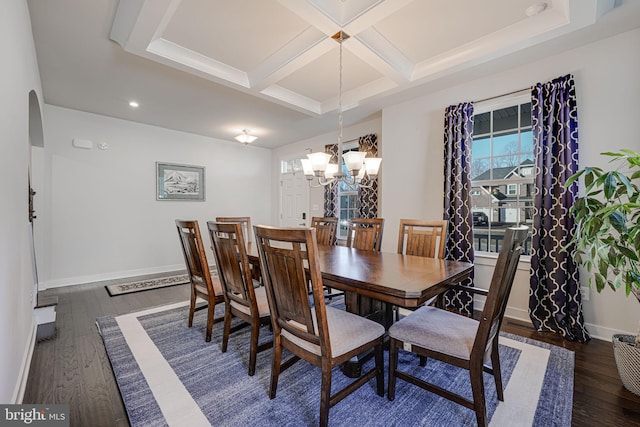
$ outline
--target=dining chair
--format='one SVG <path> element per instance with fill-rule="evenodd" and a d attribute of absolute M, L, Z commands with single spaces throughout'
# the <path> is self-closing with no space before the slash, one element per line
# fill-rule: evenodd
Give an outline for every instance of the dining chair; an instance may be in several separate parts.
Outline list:
<path fill-rule="evenodd" d="M 311 227 L 316 229 L 317 241 L 318 245 L 325 245 L 332 246 L 336 244 L 337 227 L 338 223 L 338 218 L 332 217 L 312 217 L 311 223 Z"/>
<path fill-rule="evenodd" d="M 217 267 L 225 301 L 224 331 L 222 345 L 222 353 L 226 352 L 231 331 L 231 323 L 234 316 L 250 325 L 251 329 L 248 375 L 253 376 L 255 372 L 257 353 L 271 347 L 271 342 L 258 346 L 261 325 L 270 324 L 270 314 L 265 289 L 260 283 L 252 278 L 249 259 L 247 254 L 242 224 L 237 222 L 221 223 L 209 221 L 207 224 L 216 259 Z"/>
<path fill-rule="evenodd" d="M 275 398 L 280 374 L 300 358 L 322 369 L 320 401 L 320 426 L 328 426 L 329 409 L 355 390 L 376 376 L 377 395 L 384 396 L 383 340 L 386 330 L 380 324 L 340 309 L 325 305 L 318 254 L 316 230 L 312 228 L 279 228 L 263 226 L 254 226 L 255 233 L 263 276 L 270 308 L 273 328 L 273 354 L 269 398 Z M 357 355 L 373 348 L 375 355 L 375 366 L 341 390 L 331 395 L 332 370 Z M 286 362 L 281 363 L 283 348 L 294 354 Z M 307 293 L 307 281 L 311 280 L 312 294 Z"/>
<path fill-rule="evenodd" d="M 316 229 L 317 245 L 333 246 L 336 244 L 337 232 L 338 218 L 334 217 L 312 217 L 311 223 L 311 227 Z M 344 295 L 344 292 L 333 292 L 332 287 L 325 286 L 326 293 L 325 295 L 330 301 L 334 297 Z"/>
<path fill-rule="evenodd" d="M 526 226 L 507 228 L 488 292 L 482 289 L 462 286 L 456 286 L 470 292 L 485 295 L 486 301 L 479 321 L 468 317 L 431 306 L 424 306 L 395 323 L 388 329 L 389 343 L 389 376 L 388 399 L 394 401 L 397 377 L 475 411 L 477 424 L 482 427 L 487 425 L 483 372 L 493 375 L 499 400 L 504 401 L 498 344 L 499 332 L 519 260 L 528 231 Z M 398 369 L 398 352 L 400 348 L 468 370 L 470 377 L 472 393 L 472 400 L 423 380 Z M 484 364 L 490 360 L 491 366 Z"/>
<path fill-rule="evenodd" d="M 400 225 L 398 237 L 398 244 L 397 253 L 402 254 L 426 257 L 443 259 L 445 247 L 448 220 L 429 220 L 407 219 L 400 219 Z"/>
<path fill-rule="evenodd" d="M 253 240 L 253 230 L 251 224 L 251 218 L 247 216 L 243 217 L 216 217 L 216 222 L 221 223 L 240 223 L 242 226 L 246 244 L 251 244 Z M 251 264 L 252 279 L 257 280 L 261 280 L 260 273 L 259 265 Z"/>
<path fill-rule="evenodd" d="M 384 218 L 353 218 L 348 220 L 348 229 L 347 233 L 346 246 L 357 249 L 367 250 L 380 251 L 384 226 Z"/>
<path fill-rule="evenodd" d="M 245 217 L 216 217 L 216 222 L 220 223 L 224 222 L 226 223 L 230 222 L 235 223 L 241 223 L 243 230 L 243 234 L 245 238 L 245 243 L 250 243 L 254 240 L 252 238 L 253 234 L 253 230 L 251 224 L 251 218 L 247 216 Z"/>
<path fill-rule="evenodd" d="M 397 253 L 401 254 L 433 258 L 443 259 L 446 242 L 446 237 L 448 221 L 443 220 L 400 219 Z M 400 312 L 398 307 L 395 308 L 395 317 L 398 321 L 400 317 Z M 424 304 L 428 305 L 431 304 L 439 297 L 435 297 Z"/>
<path fill-rule="evenodd" d="M 211 277 L 210 268 L 208 263 L 199 228 L 198 221 L 194 220 L 175 220 L 176 225 L 185 261 L 188 276 L 191 288 L 190 304 L 188 322 L 188 327 L 192 327 L 194 315 L 195 311 L 202 309 L 207 308 L 206 342 L 210 342 L 213 324 L 222 321 L 223 318 L 214 319 L 214 315 L 215 305 L 224 301 L 223 291 L 218 277 Z M 203 306 L 196 307 L 196 301 L 198 297 L 203 299 L 208 303 Z"/>

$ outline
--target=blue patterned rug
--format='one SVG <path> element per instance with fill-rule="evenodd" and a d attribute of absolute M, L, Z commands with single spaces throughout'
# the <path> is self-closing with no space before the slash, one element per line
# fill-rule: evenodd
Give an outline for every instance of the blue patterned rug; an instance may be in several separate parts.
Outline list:
<path fill-rule="evenodd" d="M 320 370 L 301 360 L 281 374 L 276 399 L 268 399 L 271 354 L 270 350 L 258 354 L 256 373 L 252 378 L 247 375 L 249 334 L 248 327 L 231 335 L 227 353 L 220 353 L 222 324 L 214 325 L 212 342 L 204 342 L 206 312 L 196 312 L 193 328 L 187 328 L 188 307 L 185 302 L 114 317 L 110 316 L 96 319 L 132 426 L 298 426 L 317 425 L 319 420 Z M 570 426 L 572 410 L 574 353 L 565 349 L 509 334 L 502 334 L 500 349 L 506 400 L 498 405 L 493 378 L 487 374 L 485 379 L 488 413 L 493 426 Z M 475 415 L 472 411 L 402 381 L 397 382 L 396 399 L 392 402 L 375 394 L 375 379 L 330 409 L 329 421 L 331 426 L 475 426 Z M 455 391 L 470 390 L 469 379 L 466 371 L 430 359 L 424 368 L 419 367 L 416 356 L 400 351 L 399 366 Z M 339 370 L 334 370 L 333 390 L 341 389 L 349 380 Z M 271 334 L 267 326 L 261 329 L 261 342 L 270 341 Z M 221 316 L 223 307 L 217 306 L 216 317 Z"/>

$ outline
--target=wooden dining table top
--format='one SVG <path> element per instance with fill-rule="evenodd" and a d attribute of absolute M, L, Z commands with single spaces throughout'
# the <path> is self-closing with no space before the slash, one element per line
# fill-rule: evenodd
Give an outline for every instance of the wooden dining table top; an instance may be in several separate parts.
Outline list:
<path fill-rule="evenodd" d="M 361 250 L 340 246 L 326 246 L 320 245 L 317 250 L 324 285 L 341 290 L 353 292 L 403 307 L 416 307 L 445 291 L 448 287 L 469 277 L 474 268 L 472 263 L 414 256 L 387 252 L 378 252 Z M 249 257 L 254 264 L 259 260 L 255 243 L 248 243 L 247 250 Z"/>

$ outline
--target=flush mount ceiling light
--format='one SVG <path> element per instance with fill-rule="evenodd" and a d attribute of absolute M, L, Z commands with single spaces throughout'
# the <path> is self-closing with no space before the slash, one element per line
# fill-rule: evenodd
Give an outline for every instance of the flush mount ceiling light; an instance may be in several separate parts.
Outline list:
<path fill-rule="evenodd" d="M 244 129 L 241 134 L 235 137 L 236 140 L 245 145 L 251 143 L 257 139 L 257 137 L 249 134 L 249 130 L 245 129 Z"/>
<path fill-rule="evenodd" d="M 130 107 L 135 108 L 139 107 L 139 103 L 135 101 L 130 101 L 129 104 Z"/>
<path fill-rule="evenodd" d="M 366 157 L 369 153 L 358 151 L 350 151 L 343 154 L 343 107 L 342 103 L 343 63 L 343 41 L 351 37 L 342 31 L 340 31 L 331 37 L 340 44 L 339 55 L 339 67 L 338 144 L 338 163 L 329 163 L 332 157 L 329 153 L 319 152 L 307 154 L 307 159 L 301 159 L 304 173 L 310 187 L 316 187 L 325 186 L 337 181 L 345 184 L 354 189 L 361 188 L 372 188 L 378 174 L 382 158 Z M 368 184 L 364 181 L 365 175 L 368 179 Z M 317 183 L 313 183 L 315 177 Z"/>

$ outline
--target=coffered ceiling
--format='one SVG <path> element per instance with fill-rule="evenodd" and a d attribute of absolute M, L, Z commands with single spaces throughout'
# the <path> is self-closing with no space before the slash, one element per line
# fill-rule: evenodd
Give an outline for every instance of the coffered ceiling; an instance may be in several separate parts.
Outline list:
<path fill-rule="evenodd" d="M 339 45 L 331 36 L 343 29 L 350 37 L 343 42 L 343 102 L 346 124 L 375 115 L 390 98 L 396 102 L 421 93 L 420 88 L 444 78 L 545 43 L 558 42 L 555 49 L 561 49 L 560 41 L 597 23 L 600 18 L 622 2 L 609 0 L 421 0 L 122 0 L 58 0 L 29 0 L 45 98 L 49 103 L 230 140 L 245 127 L 260 138 L 254 144 L 271 148 L 335 129 L 338 103 Z M 136 98 L 141 105 L 137 112 L 117 111 L 117 103 Z M 96 63 L 95 71 L 76 56 L 80 53 Z"/>

